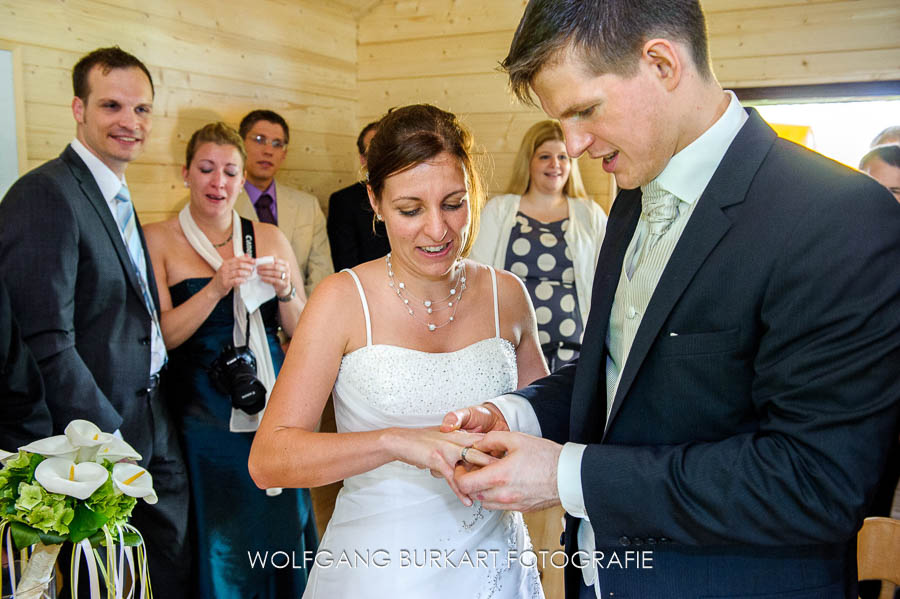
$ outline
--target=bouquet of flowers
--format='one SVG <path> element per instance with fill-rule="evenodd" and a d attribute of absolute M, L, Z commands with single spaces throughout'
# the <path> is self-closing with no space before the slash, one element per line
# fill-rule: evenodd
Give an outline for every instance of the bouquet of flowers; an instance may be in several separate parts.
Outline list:
<path fill-rule="evenodd" d="M 39 597 L 49 581 L 62 543 L 73 542 L 71 577 L 73 597 L 77 596 L 77 574 L 82 553 L 87 563 L 92 599 L 100 598 L 98 568 L 105 582 L 108 596 L 122 597 L 125 562 L 129 564 L 132 581 L 137 581 L 132 547 L 137 546 L 137 567 L 143 591 L 149 580 L 139 532 L 126 523 L 139 497 L 151 504 L 157 501 L 150 474 L 135 463 L 142 456 L 118 436 L 103 432 L 93 423 L 83 420 L 74 420 L 65 428 L 65 434 L 46 438 L 19 448 L 18 453 L 0 452 L 0 543 L 4 541 L 10 559 L 9 578 L 20 599 Z M 12 563 L 13 544 L 20 550 L 24 563 L 20 582 L 16 584 Z M 95 547 L 106 546 L 106 560 L 102 559 Z M 3 576 L 0 576 L 0 594 L 3 589 Z M 27 550 L 32 547 L 30 558 Z"/>

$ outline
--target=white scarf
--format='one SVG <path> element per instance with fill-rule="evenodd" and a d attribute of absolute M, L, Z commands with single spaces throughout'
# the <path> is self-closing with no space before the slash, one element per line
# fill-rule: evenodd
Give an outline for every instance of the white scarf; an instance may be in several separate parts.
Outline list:
<path fill-rule="evenodd" d="M 262 317 L 257 308 L 249 317 L 250 335 L 250 348 L 256 357 L 257 365 L 257 376 L 266 388 L 266 403 L 275 382 L 275 375 Z M 190 212 L 188 204 L 179 213 L 179 222 L 188 241 L 195 251 L 216 271 L 221 267 L 223 260 L 209 240 L 196 224 Z M 247 336 L 246 326 L 247 320 L 247 309 L 241 297 L 240 288 L 234 287 L 234 319 L 233 340 L 235 347 L 245 345 Z M 232 408 L 229 428 L 231 432 L 255 432 L 266 408 L 255 414 L 251 415 L 241 410 Z M 241 220 L 237 212 L 233 210 L 233 249 L 235 257 L 244 256 Z"/>

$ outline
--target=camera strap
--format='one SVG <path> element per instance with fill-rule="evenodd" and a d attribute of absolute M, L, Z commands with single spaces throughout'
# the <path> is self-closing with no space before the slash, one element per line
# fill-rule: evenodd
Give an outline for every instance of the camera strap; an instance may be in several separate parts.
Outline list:
<path fill-rule="evenodd" d="M 254 258 L 256 258 L 256 249 L 254 228 L 252 221 L 240 216 L 243 247 L 244 252 Z"/>
<path fill-rule="evenodd" d="M 255 233 L 252 221 L 244 217 L 240 217 L 243 248 L 245 253 L 255 259 L 256 255 Z M 249 347 L 250 333 L 250 314 L 248 310 L 247 315 L 247 319 L 245 345 Z"/>

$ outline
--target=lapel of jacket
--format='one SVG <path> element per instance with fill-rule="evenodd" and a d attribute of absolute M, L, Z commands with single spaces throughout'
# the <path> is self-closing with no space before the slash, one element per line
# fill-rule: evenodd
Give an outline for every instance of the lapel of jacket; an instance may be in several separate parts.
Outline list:
<path fill-rule="evenodd" d="M 276 181 L 276 185 L 278 200 L 277 210 L 278 214 L 278 228 L 282 231 L 289 242 L 292 242 L 292 232 L 297 219 L 298 204 L 293 197 L 294 190 Z"/>
<path fill-rule="evenodd" d="M 606 428 L 609 430 L 642 364 L 660 332 L 669 314 L 703 263 L 732 225 L 732 219 L 723 211 L 727 207 L 743 202 L 756 173 L 774 141 L 776 134 L 753 109 L 749 109 L 749 118 L 736 137 L 700 198 L 685 228 L 659 281 L 639 327 L 622 372 Z"/>
<path fill-rule="evenodd" d="M 242 188 L 235 203 L 234 208 L 240 216 L 253 221 L 258 222 L 258 216 L 255 211 L 255 209 L 246 191 Z"/>
<path fill-rule="evenodd" d="M 610 313 L 627 247 L 633 235 L 641 211 L 640 190 L 622 190 L 617 196 L 611 208 L 606 232 L 598 259 L 598 265 L 594 276 L 591 305 L 575 376 L 570 417 L 570 437 L 573 442 L 586 442 L 593 431 L 603 431 L 606 414 L 605 377 L 606 339 Z"/>
<path fill-rule="evenodd" d="M 122 238 L 122 234 L 117 223 L 114 218 L 107 203 L 104 199 L 94 178 L 87 166 L 71 146 L 67 146 L 60 157 L 69 167 L 78 182 L 82 192 L 92 207 L 96 212 L 114 247 L 130 284 L 144 303 L 143 296 L 134 265 Z M 143 236 L 141 231 L 141 241 L 147 258 L 148 278 L 152 275 L 150 262 Z"/>

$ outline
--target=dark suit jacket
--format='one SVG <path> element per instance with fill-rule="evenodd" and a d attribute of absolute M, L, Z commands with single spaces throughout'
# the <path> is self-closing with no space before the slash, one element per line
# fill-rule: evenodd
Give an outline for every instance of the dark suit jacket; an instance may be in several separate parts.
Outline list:
<path fill-rule="evenodd" d="M 653 568 L 600 570 L 604 597 L 855 597 L 855 535 L 880 474 L 898 419 L 900 355 L 900 206 L 882 187 L 867 177 L 779 138 L 752 109 L 695 209 L 651 299 L 626 362 L 607 426 L 605 415 L 605 346 L 610 312 L 625 253 L 640 214 L 640 189 L 622 191 L 613 205 L 595 279 L 592 305 L 579 362 L 520 392 L 532 402 L 545 437 L 588 444 L 580 469 L 587 511 L 595 530 L 597 549 L 624 559 L 626 550 L 653 551 Z M 568 520 L 567 550 L 575 551 L 577 521 Z M 577 597 L 578 570 L 567 571 L 567 589 Z"/>
<path fill-rule="evenodd" d="M 10 189 L 0 204 L 0 273 L 6 284 L 25 340 L 37 360 L 44 379 L 54 432 L 60 434 L 71 419 L 88 419 L 108 433 L 121 428 L 122 436 L 147 458 L 152 434 L 146 398 L 139 393 L 147 387 L 150 373 L 150 346 L 151 320 L 143 300 L 138 281 L 118 227 L 89 169 L 70 146 L 59 156 L 23 176 Z M 147 257 L 148 281 L 154 302 L 159 300 L 148 253 Z"/>
<path fill-rule="evenodd" d="M 327 226 L 334 271 L 337 272 L 345 268 L 351 268 L 361 263 L 385 256 L 391 250 L 383 222 L 378 222 L 373 233 L 373 212 L 369 203 L 365 186 L 360 183 L 355 183 L 332 194 L 329 200 Z"/>
<path fill-rule="evenodd" d="M 44 397 L 44 389 L 40 372 L 36 363 L 27 346 L 21 338 L 19 327 L 14 317 L 6 288 L 0 280 L 0 449 L 14 452 L 21 446 L 51 434 L 51 419 Z"/>

